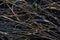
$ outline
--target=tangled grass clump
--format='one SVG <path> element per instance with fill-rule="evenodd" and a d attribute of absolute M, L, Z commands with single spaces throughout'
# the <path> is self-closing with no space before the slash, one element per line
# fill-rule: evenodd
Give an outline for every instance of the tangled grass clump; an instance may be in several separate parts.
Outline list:
<path fill-rule="evenodd" d="M 60 5 L 59 7 L 60 4 L 58 0 L 57 1 L 55 0 L 3 0 L 5 1 L 1 0 L 0 1 L 0 32 L 1 30 L 0 34 L 1 34 L 3 35 L 0 35 L 4 37 L 0 37 L 0 39 L 4 40 L 8 39 L 6 40 L 60 40 L 60 29 L 59 31 L 60 27 L 60 20 L 59 22 L 60 18 Z M 6 38 L 7 39 L 4 38 L 5 36 Z"/>

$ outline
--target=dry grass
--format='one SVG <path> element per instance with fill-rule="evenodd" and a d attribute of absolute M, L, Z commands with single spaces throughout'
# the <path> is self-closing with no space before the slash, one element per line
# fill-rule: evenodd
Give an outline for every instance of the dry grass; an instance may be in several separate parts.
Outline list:
<path fill-rule="evenodd" d="M 3 30 L 1 34 L 4 36 L 5 37 L 6 35 L 7 39 L 9 39 L 10 40 L 9 37 L 10 39 L 10 35 L 12 37 L 11 40 L 15 40 L 17 40 L 15 39 L 21 40 L 22 37 L 23 39 L 27 40 L 29 39 L 24 39 L 28 37 L 31 38 L 32 35 L 35 35 L 39 37 L 44 37 L 40 39 L 43 39 L 44 40 L 44 38 L 53 40 L 60 40 L 60 35 L 59 37 L 60 33 L 59 35 L 60 31 L 59 32 L 60 27 L 59 29 L 60 23 L 59 19 L 60 15 L 59 17 L 60 14 L 57 12 L 59 12 L 60 11 L 60 7 L 58 3 L 51 0 L 46 1 L 48 0 L 34 0 L 30 1 L 26 0 L 15 0 L 17 1 L 13 0 L 4 0 L 0 5 L 0 6 L 4 6 L 2 7 L 0 7 L 0 14 L 1 12 L 0 17 L 1 21 L 0 22 L 4 22 L 4 23 L 2 23 L 3 26 L 4 24 L 5 23 L 6 23 L 6 25 L 8 24 L 9 25 L 7 29 L 6 27 L 6 30 L 7 32 L 6 33 L 8 32 L 9 34 L 9 35 L 2 34 L 3 32 L 4 34 Z M 59 15 L 54 14 L 57 13 L 59 14 Z M 10 25 L 12 28 L 9 28 Z M 8 28 L 9 30 L 8 31 L 7 30 Z M 38 40 L 39 40 L 39 38 L 37 39 Z M 4 28 L 6 26 L 3 27 Z M 35 40 L 34 38 L 33 40 Z"/>

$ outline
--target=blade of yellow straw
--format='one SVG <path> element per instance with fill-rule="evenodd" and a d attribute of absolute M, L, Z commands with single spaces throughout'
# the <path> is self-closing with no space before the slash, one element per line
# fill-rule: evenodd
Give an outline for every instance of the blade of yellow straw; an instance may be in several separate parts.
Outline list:
<path fill-rule="evenodd" d="M 8 4 L 7 5 L 12 12 L 15 16 L 18 21 L 20 21 L 20 20 L 17 16 L 16 14 Z"/>

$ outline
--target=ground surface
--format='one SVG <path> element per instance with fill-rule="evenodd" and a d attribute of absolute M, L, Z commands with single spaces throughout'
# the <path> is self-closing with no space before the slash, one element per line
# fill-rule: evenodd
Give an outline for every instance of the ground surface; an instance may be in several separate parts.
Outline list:
<path fill-rule="evenodd" d="M 0 0 L 0 40 L 60 40 L 60 0 L 30 0 L 16 1 L 12 0 L 14 1 L 12 3 L 11 0 L 5 1 L 7 0 Z"/>

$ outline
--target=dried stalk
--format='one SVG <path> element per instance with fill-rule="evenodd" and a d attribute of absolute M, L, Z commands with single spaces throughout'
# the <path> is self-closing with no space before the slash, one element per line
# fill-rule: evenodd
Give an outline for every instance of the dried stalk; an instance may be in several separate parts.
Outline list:
<path fill-rule="evenodd" d="M 12 12 L 15 16 L 18 21 L 20 21 L 20 20 L 16 15 L 16 14 L 11 8 L 8 4 L 7 5 Z"/>

